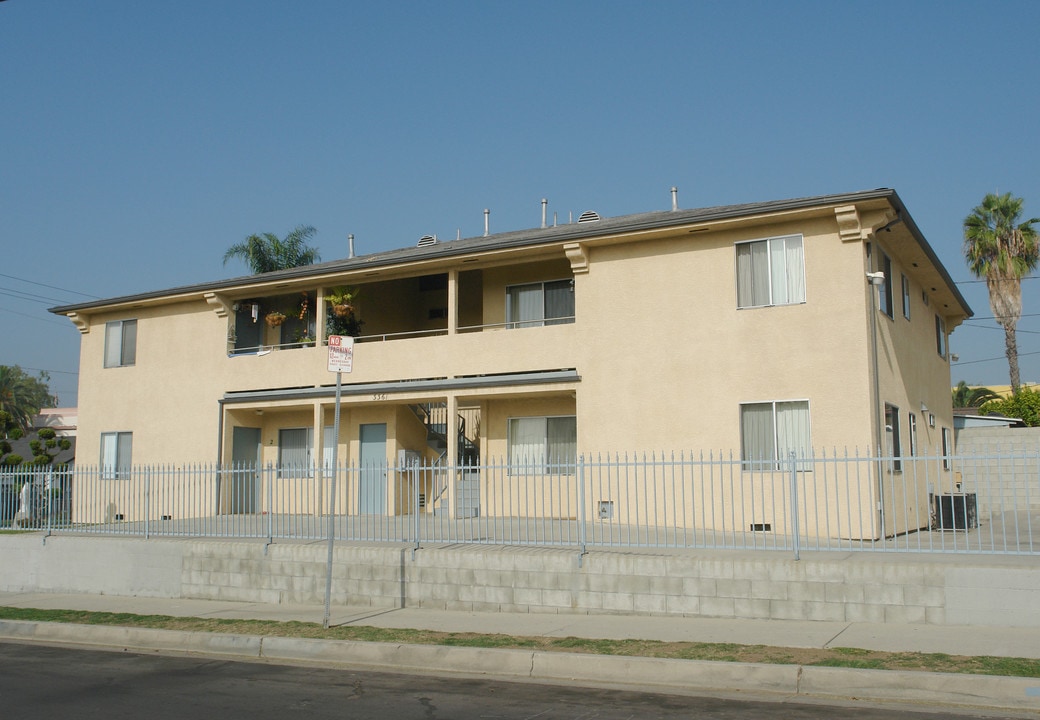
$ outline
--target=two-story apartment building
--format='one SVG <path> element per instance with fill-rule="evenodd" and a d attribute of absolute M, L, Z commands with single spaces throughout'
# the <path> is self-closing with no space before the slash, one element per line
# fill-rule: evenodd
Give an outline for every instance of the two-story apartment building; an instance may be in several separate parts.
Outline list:
<path fill-rule="evenodd" d="M 533 459 L 549 467 L 569 464 L 577 454 L 651 450 L 732 452 L 747 468 L 818 448 L 878 448 L 893 456 L 949 448 L 952 427 L 948 334 L 972 312 L 893 189 L 605 218 L 587 212 L 578 222 L 445 242 L 424 238 L 417 246 L 269 273 L 52 308 L 81 330 L 78 463 L 118 469 L 140 464 L 210 462 L 309 464 L 327 458 L 334 443 L 341 463 L 394 462 L 406 450 L 427 461 L 512 465 Z M 335 376 L 328 372 L 326 338 L 345 314 L 356 337 L 352 372 L 343 379 L 340 434 L 332 437 Z M 361 478 L 351 512 L 392 513 L 403 508 L 379 473 Z M 495 512 L 489 492 L 482 512 Z"/>

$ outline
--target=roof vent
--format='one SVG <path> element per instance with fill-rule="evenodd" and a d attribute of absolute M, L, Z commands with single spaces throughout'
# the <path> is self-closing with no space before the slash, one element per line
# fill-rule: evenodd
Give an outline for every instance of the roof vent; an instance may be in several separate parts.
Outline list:
<path fill-rule="evenodd" d="M 436 235 L 423 235 L 419 240 L 416 247 L 425 247 L 435 245 L 438 241 Z"/>
<path fill-rule="evenodd" d="M 591 211 L 586 211 L 581 214 L 578 219 L 579 223 L 600 221 L 601 217 L 597 212 L 589 210 Z"/>

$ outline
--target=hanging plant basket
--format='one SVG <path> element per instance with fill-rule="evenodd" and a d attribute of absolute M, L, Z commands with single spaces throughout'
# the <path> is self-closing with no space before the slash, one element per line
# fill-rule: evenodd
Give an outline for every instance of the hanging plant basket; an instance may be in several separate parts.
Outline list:
<path fill-rule="evenodd" d="M 344 303 L 342 304 L 336 304 L 332 305 L 332 309 L 335 315 L 339 317 L 348 317 L 354 310 L 353 305 Z"/>
<path fill-rule="evenodd" d="M 281 325 L 284 321 L 286 316 L 280 312 L 270 312 L 265 317 L 265 322 L 271 327 L 276 327 Z"/>

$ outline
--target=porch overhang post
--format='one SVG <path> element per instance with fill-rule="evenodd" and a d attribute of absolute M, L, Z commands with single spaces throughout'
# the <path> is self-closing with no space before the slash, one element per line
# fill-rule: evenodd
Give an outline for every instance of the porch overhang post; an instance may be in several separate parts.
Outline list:
<path fill-rule="evenodd" d="M 325 302 L 325 287 L 319 286 L 316 292 L 315 313 L 315 332 L 316 344 L 319 348 L 323 346 L 327 339 L 327 325 L 326 321 L 327 313 Z"/>
<path fill-rule="evenodd" d="M 458 279 L 459 275 L 458 270 L 452 270 L 448 271 L 448 334 L 453 335 L 457 333 L 458 325 Z"/>

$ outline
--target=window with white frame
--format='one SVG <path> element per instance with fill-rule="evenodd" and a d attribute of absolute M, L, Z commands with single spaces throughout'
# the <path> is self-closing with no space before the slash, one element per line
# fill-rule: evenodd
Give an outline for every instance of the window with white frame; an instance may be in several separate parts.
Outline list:
<path fill-rule="evenodd" d="M 803 248 L 803 239 L 801 234 L 740 243 L 736 244 L 737 298 L 739 308 L 758 307 L 801 303 L 805 302 L 805 282 Z"/>
<path fill-rule="evenodd" d="M 884 282 L 878 286 L 878 293 L 879 309 L 888 317 L 892 318 L 894 313 L 893 306 L 893 293 L 892 266 L 890 258 L 883 252 L 879 252 L 879 269 L 884 275 Z"/>
<path fill-rule="evenodd" d="M 885 426 L 886 452 L 889 458 L 891 472 L 901 472 L 901 453 L 899 423 L 899 409 L 892 405 L 885 403 Z"/>
<path fill-rule="evenodd" d="M 573 279 L 532 283 L 506 287 L 506 315 L 509 327 L 514 328 L 573 323 L 575 310 Z"/>
<path fill-rule="evenodd" d="M 936 342 L 936 348 L 939 356 L 945 359 L 947 354 L 946 335 L 945 322 L 941 316 L 936 313 L 935 320 Z"/>
<path fill-rule="evenodd" d="M 902 311 L 905 319 L 910 320 L 911 315 L 910 296 L 910 281 L 905 275 L 901 275 L 902 289 Z"/>
<path fill-rule="evenodd" d="M 518 474 L 529 472 L 546 472 L 564 474 L 573 474 L 576 461 L 576 416 L 550 416 L 548 417 L 530 417 L 510 418 L 508 422 L 508 453 L 511 473 Z"/>
<path fill-rule="evenodd" d="M 911 456 L 916 456 L 918 449 L 917 425 L 916 416 L 912 411 L 908 415 L 908 429 L 909 433 L 908 440 L 908 451 Z"/>
<path fill-rule="evenodd" d="M 950 429 L 944 427 L 941 432 L 942 450 L 942 465 L 944 470 L 950 470 L 952 466 L 951 454 L 953 450 L 952 445 L 952 435 Z"/>
<path fill-rule="evenodd" d="M 775 468 L 788 460 L 792 451 L 800 458 L 809 458 L 811 454 L 811 443 L 809 403 L 805 400 L 751 403 L 740 405 L 741 419 L 741 450 L 744 469 L 757 470 Z M 799 463 L 798 470 L 810 470 L 811 466 L 809 462 Z"/>
<path fill-rule="evenodd" d="M 108 368 L 113 367 L 131 366 L 135 364 L 136 354 L 137 320 L 120 320 L 106 323 L 105 334 L 104 367 Z"/>
<path fill-rule="evenodd" d="M 102 477 L 108 479 L 129 479 L 132 466 L 132 432 L 107 432 L 101 434 L 100 461 Z"/>

